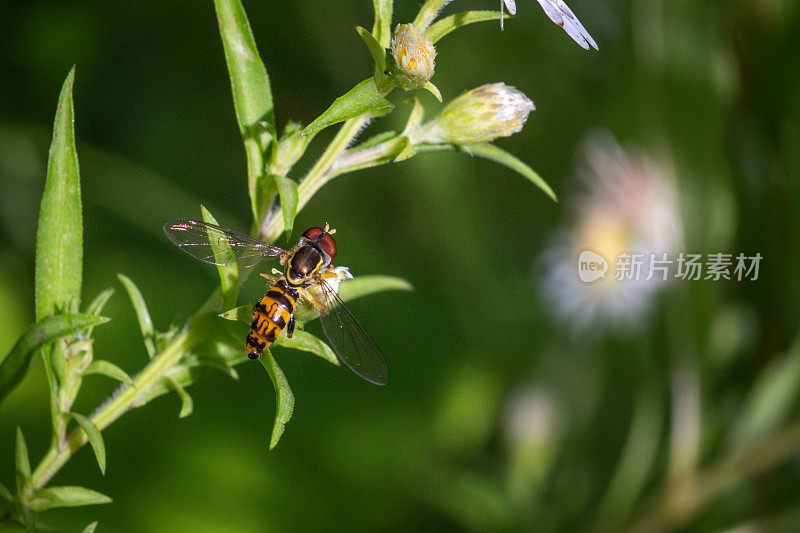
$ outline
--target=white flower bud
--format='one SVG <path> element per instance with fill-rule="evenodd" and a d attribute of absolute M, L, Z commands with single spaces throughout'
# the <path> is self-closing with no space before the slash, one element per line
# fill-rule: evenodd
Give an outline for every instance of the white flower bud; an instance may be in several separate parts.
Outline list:
<path fill-rule="evenodd" d="M 414 144 L 419 142 L 465 144 L 480 142 L 489 142 L 501 137 L 509 136 L 521 130 L 527 119 L 530 112 L 535 109 L 533 102 L 523 93 L 514 87 L 499 83 L 483 85 L 463 94 L 447 104 L 437 117 L 409 134 Z"/>
<path fill-rule="evenodd" d="M 391 50 L 396 69 L 394 74 L 403 89 L 410 90 L 422 87 L 431 79 L 434 73 L 436 50 L 432 42 L 414 24 L 399 24 L 395 29 L 391 44 Z"/>

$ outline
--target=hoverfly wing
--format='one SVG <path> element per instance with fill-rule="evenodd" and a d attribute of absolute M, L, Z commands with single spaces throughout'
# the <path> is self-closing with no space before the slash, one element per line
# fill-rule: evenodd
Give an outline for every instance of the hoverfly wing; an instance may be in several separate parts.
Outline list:
<path fill-rule="evenodd" d="M 249 267 L 253 266 L 263 259 L 280 255 L 284 250 L 244 234 L 205 222 L 189 219 L 177 219 L 164 224 L 165 235 L 177 246 L 194 257 L 205 262 L 218 265 L 224 265 L 235 259 L 241 267 Z M 231 249 L 224 252 L 215 252 L 214 246 L 222 243 L 229 245 Z"/>
<path fill-rule="evenodd" d="M 354 372 L 365 380 L 378 385 L 385 385 L 388 381 L 388 368 L 385 360 L 372 336 L 365 330 L 342 301 L 334 289 L 325 280 L 320 280 L 319 286 L 324 297 L 328 312 L 320 314 L 320 320 L 326 336 L 339 359 Z"/>

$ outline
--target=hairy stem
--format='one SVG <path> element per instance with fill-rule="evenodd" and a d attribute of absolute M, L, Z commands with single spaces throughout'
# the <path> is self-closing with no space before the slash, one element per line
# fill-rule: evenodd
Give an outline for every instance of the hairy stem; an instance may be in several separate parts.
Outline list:
<path fill-rule="evenodd" d="M 163 351 L 151 360 L 133 380 L 134 387 L 127 386 L 123 389 L 91 417 L 92 422 L 102 431 L 126 412 L 135 406 L 141 396 L 161 377 L 178 362 L 189 346 L 189 329 L 185 329 L 177 335 Z M 32 486 L 34 490 L 44 487 L 77 450 L 81 448 L 88 440 L 85 433 L 80 429 L 76 429 L 70 434 L 65 447 L 59 450 L 53 445 L 32 474 Z"/>
<path fill-rule="evenodd" d="M 331 177 L 327 172 L 337 159 L 346 149 L 359 132 L 368 119 L 361 117 L 357 117 L 344 122 L 342 126 L 323 154 L 298 185 L 298 202 L 297 211 L 299 212 L 313 196 Z M 277 238 L 284 229 L 284 222 L 280 212 L 265 219 L 261 226 L 260 233 L 262 239 L 272 241 Z"/>

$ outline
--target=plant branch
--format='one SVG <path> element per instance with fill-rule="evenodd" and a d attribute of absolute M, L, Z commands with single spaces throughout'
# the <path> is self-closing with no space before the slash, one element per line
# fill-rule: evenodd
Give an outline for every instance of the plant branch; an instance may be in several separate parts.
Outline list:
<path fill-rule="evenodd" d="M 368 119 L 363 117 L 357 117 L 344 122 L 342 126 L 323 154 L 306 175 L 298 186 L 298 200 L 297 211 L 299 212 L 313 196 L 332 176 L 327 173 L 337 159 L 347 148 L 359 132 Z M 268 241 L 272 241 L 277 238 L 284 229 L 284 222 L 280 212 L 276 212 L 270 217 L 265 218 L 261 226 L 260 233 L 261 238 Z"/>
<path fill-rule="evenodd" d="M 188 328 L 176 335 L 164 350 L 150 361 L 138 375 L 133 379 L 133 387 L 127 385 L 115 396 L 91 417 L 91 421 L 102 431 L 126 412 L 131 409 L 138 406 L 137 402 L 150 387 L 180 360 L 189 347 L 190 334 Z M 70 434 L 65 447 L 59 450 L 53 445 L 33 473 L 31 484 L 34 491 L 44 487 L 77 450 L 81 448 L 88 440 L 85 433 L 80 429 L 76 429 Z"/>

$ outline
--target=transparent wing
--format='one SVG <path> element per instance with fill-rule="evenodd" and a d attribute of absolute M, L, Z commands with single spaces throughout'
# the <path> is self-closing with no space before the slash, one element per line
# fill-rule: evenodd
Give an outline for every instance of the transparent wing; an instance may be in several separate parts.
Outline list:
<path fill-rule="evenodd" d="M 165 235 L 177 246 L 194 257 L 205 262 L 218 265 L 224 265 L 233 259 L 237 260 L 240 267 L 249 267 L 253 266 L 263 259 L 280 255 L 284 250 L 244 234 L 215 225 L 200 221 L 189 219 L 177 219 L 164 224 Z M 230 246 L 230 250 L 222 253 L 215 253 L 213 244 L 226 243 Z"/>
<path fill-rule="evenodd" d="M 388 369 L 385 360 L 373 338 L 361 325 L 327 282 L 321 280 L 318 285 L 323 296 L 328 310 L 328 314 L 321 314 L 320 319 L 323 329 L 333 349 L 341 361 L 363 379 L 378 385 L 385 385 L 388 380 Z"/>

